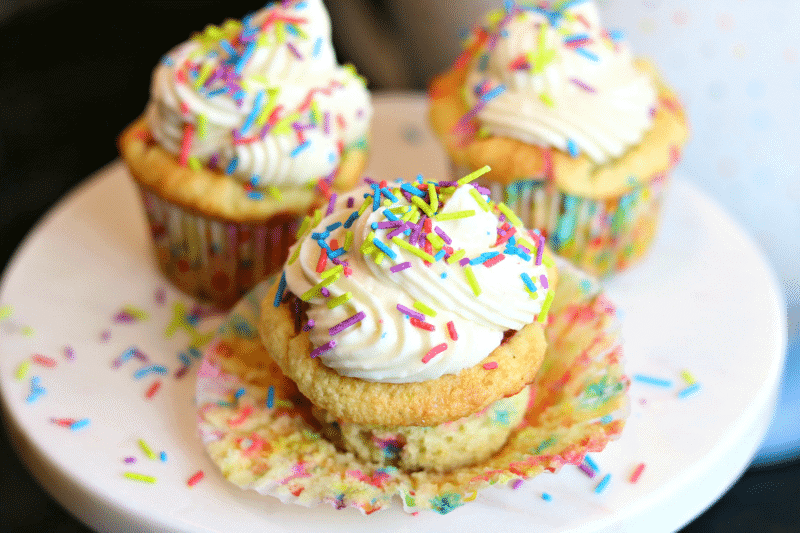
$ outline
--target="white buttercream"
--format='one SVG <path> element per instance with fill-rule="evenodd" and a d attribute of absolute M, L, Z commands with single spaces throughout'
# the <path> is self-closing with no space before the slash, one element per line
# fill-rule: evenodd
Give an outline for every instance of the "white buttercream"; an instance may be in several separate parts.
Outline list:
<path fill-rule="evenodd" d="M 298 186 L 331 174 L 340 165 L 340 149 L 365 138 L 372 113 L 369 92 L 353 70 L 338 65 L 332 48 L 330 20 L 321 0 L 309 0 L 299 3 L 293 2 L 284 8 L 277 2 L 244 18 L 242 25 L 231 23 L 196 36 L 172 50 L 154 71 L 146 117 L 154 137 L 161 146 L 175 154 L 180 154 L 186 123 L 194 124 L 195 130 L 190 154 L 206 165 L 215 157 L 217 167 L 226 171 L 236 162 L 231 174 L 256 186 Z M 287 126 L 261 134 L 263 126 L 254 123 L 243 132 L 260 94 L 260 109 L 277 110 L 275 123 L 298 112 Z M 242 89 L 216 93 L 221 89 L 233 85 L 213 76 L 226 64 L 235 65 L 241 55 L 246 55 L 248 36 L 252 34 L 254 45 L 249 57 L 229 79 Z M 196 89 L 194 79 L 207 68 L 210 81 Z M 292 121 L 308 128 L 302 130 L 302 140 L 291 126 Z M 256 139 L 252 142 L 236 144 L 236 136 Z M 312 90 L 315 114 L 307 103 L 307 97 Z M 239 52 L 231 62 L 231 48 Z M 303 139 L 308 142 L 307 147 L 298 149 Z M 280 20 L 297 20 L 293 25 Z"/>
<path fill-rule="evenodd" d="M 639 141 L 652 124 L 651 111 L 656 103 L 656 90 L 650 77 L 634 68 L 630 51 L 625 43 L 612 40 L 601 26 L 595 2 L 583 1 L 561 12 L 517 9 L 494 25 L 486 40 L 477 52 L 467 79 L 465 98 L 470 108 L 481 102 L 475 88 L 484 87 L 483 93 L 502 84 L 506 90 L 485 103 L 476 114 L 480 123 L 492 135 L 511 137 L 530 144 L 569 151 L 568 141 L 598 164 L 617 157 Z M 534 69 L 532 60 L 520 69 L 520 58 L 529 53 L 533 57 L 552 50 L 552 58 L 541 67 Z M 568 46 L 569 38 L 585 35 L 590 41 L 578 48 Z"/>
<path fill-rule="evenodd" d="M 539 278 L 546 273 L 545 266 L 535 266 L 535 256 L 528 260 L 509 254 L 490 268 L 477 263 L 472 268 L 482 292 L 476 298 L 461 265 L 441 259 L 426 267 L 424 261 L 385 237 L 392 229 L 373 229 L 371 224 L 386 221 L 383 207 L 374 213 L 370 207 L 351 225 L 354 237 L 348 252 L 337 259 L 346 260 L 351 272 L 328 287 L 331 299 L 350 291 L 352 299 L 332 310 L 327 307 L 327 298 L 317 296 L 309 301 L 308 317 L 316 323 L 310 333 L 311 343 L 317 348 L 334 339 L 337 346 L 318 355 L 322 362 L 342 375 L 383 382 L 413 382 L 434 379 L 476 365 L 500 344 L 505 330 L 517 330 L 534 321 L 547 293 Z M 500 224 L 496 212 L 484 212 L 469 192 L 470 186 L 460 186 L 440 209 L 440 214 L 474 209 L 475 215 L 468 218 L 432 223 L 451 237 L 454 250 L 464 249 L 468 258 L 475 258 L 486 252 L 505 251 L 506 244 L 495 246 Z M 338 222 L 344 223 L 361 204 L 365 193 L 372 194 L 372 189 L 367 187 L 353 191 L 354 207 L 346 208 L 347 197 L 339 198 L 332 215 L 325 217 L 295 245 L 301 247 L 296 261 L 287 263 L 284 270 L 288 289 L 299 297 L 322 280 L 316 271 L 321 248 L 311 236 Z M 430 332 L 416 327 L 397 308 L 397 303 L 412 309 L 416 300 L 435 310 L 438 315 L 424 319 L 436 329 Z M 360 253 L 362 245 L 373 231 L 398 256 L 376 265 L 373 256 Z M 363 321 L 331 337 L 328 329 L 361 311 L 367 315 Z M 536 300 L 529 295 L 520 276 L 525 271 L 537 285 Z M 341 226 L 330 232 L 327 243 L 334 239 L 342 246 L 348 230 Z M 431 349 L 445 342 L 448 347 L 425 364 L 421 361 Z M 411 263 L 411 268 L 392 273 L 390 267 L 405 262 Z M 459 339 L 451 341 L 447 325 L 452 320 Z M 404 197 L 400 194 L 394 206 L 410 206 Z"/>

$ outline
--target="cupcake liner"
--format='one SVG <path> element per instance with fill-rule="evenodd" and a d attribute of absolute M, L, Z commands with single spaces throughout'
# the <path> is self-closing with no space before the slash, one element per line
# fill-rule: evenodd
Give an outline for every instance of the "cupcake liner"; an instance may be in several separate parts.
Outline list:
<path fill-rule="evenodd" d="M 276 214 L 263 222 L 253 223 L 228 222 L 211 218 L 164 199 L 143 186 L 138 185 L 147 215 L 159 264 L 163 272 L 178 288 L 191 295 L 211 302 L 220 307 L 230 307 L 259 281 L 280 269 L 287 258 L 288 249 L 295 240 L 295 233 L 303 214 Z"/>
<path fill-rule="evenodd" d="M 252 350 L 258 341 L 257 326 L 261 301 L 270 284 L 262 282 L 233 309 L 204 356 L 197 383 L 198 429 L 210 456 L 226 478 L 239 487 L 275 497 L 284 502 L 310 506 L 325 502 L 339 509 L 353 506 L 366 514 L 390 506 L 397 495 L 407 513 L 429 509 L 444 514 L 475 498 L 479 489 L 490 485 L 533 477 L 544 471 L 556 472 L 565 464 L 580 464 L 586 453 L 601 451 L 610 440 L 618 438 L 629 413 L 628 378 L 623 375 L 619 329 L 613 305 L 603 295 L 594 280 L 559 259 L 560 277 L 547 326 L 548 346 L 545 360 L 534 384 L 526 417 L 499 452 L 479 464 L 444 473 L 424 471 L 409 473 L 390 467 L 380 467 L 340 450 L 320 435 L 318 424 L 311 415 L 311 404 L 294 389 L 290 380 L 277 372 L 248 381 L 231 371 L 237 367 L 229 364 L 239 349 Z"/>
<path fill-rule="evenodd" d="M 542 177 L 519 180 L 505 186 L 495 182 L 480 184 L 490 190 L 492 201 L 503 202 L 516 213 L 527 227 L 539 229 L 547 238 L 548 245 L 558 254 L 568 259 L 581 268 L 597 276 L 604 277 L 623 270 L 645 254 L 653 240 L 668 179 L 667 173 L 653 177 L 650 181 L 636 183 L 624 195 L 602 199 L 596 199 L 568 194 L 558 189 L 552 181 Z M 454 165 L 453 176 L 461 176 L 468 174 L 470 170 Z"/>

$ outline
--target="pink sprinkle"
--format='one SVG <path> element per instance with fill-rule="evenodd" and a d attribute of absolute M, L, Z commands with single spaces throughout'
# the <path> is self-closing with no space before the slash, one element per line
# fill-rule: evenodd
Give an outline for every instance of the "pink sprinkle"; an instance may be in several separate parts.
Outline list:
<path fill-rule="evenodd" d="M 423 358 L 422 363 L 426 364 L 434 357 L 447 349 L 448 345 L 446 343 L 442 343 L 430 349 L 427 353 Z"/>
<path fill-rule="evenodd" d="M 146 399 L 152 399 L 155 394 L 157 393 L 161 386 L 162 382 L 161 380 L 156 380 L 148 389 L 145 395 Z"/>
<path fill-rule="evenodd" d="M 204 478 L 204 472 L 201 470 L 197 472 L 186 482 L 189 487 L 193 487 L 195 485 Z"/>
<path fill-rule="evenodd" d="M 192 147 L 192 143 L 194 135 L 194 125 L 190 123 L 186 123 L 182 140 L 179 161 L 181 166 L 186 167 L 188 163 L 189 155 Z"/>
<path fill-rule="evenodd" d="M 498 255 L 493 257 L 483 263 L 485 267 L 489 268 L 495 265 L 501 261 L 505 259 L 505 255 L 501 254 Z"/>
<path fill-rule="evenodd" d="M 641 475 L 645 467 L 645 463 L 640 463 L 636 468 L 630 478 L 630 483 L 636 483 Z"/>
<path fill-rule="evenodd" d="M 389 268 L 392 273 L 396 273 L 403 270 L 410 268 L 412 266 L 410 262 L 405 262 L 397 264 Z"/>
<path fill-rule="evenodd" d="M 335 340 L 332 340 L 311 351 L 310 358 L 316 358 L 321 354 L 334 348 L 337 344 Z"/>
<path fill-rule="evenodd" d="M 449 321 L 447 325 L 448 332 L 452 340 L 455 341 L 458 339 L 458 335 L 453 321 Z"/>
<path fill-rule="evenodd" d="M 497 368 L 498 367 L 498 363 L 496 362 L 488 362 L 490 363 L 485 363 L 483 366 L 484 369 L 488 370 L 492 370 Z"/>
<path fill-rule="evenodd" d="M 31 358 L 33 362 L 42 366 L 46 367 L 51 368 L 56 366 L 56 361 L 49 357 L 39 354 L 33 354 Z"/>
<path fill-rule="evenodd" d="M 111 334 L 109 330 L 105 330 L 101 332 L 100 339 L 101 342 L 106 342 L 110 339 L 111 335 Z"/>
<path fill-rule="evenodd" d="M 302 54 L 299 51 L 292 43 L 288 42 L 287 41 L 287 46 L 292 53 L 297 59 L 302 60 L 303 58 Z"/>
<path fill-rule="evenodd" d="M 240 415 L 236 418 L 229 421 L 229 426 L 234 427 L 240 425 L 251 415 L 253 411 L 253 407 L 250 405 L 245 405 L 242 409 Z"/>
<path fill-rule="evenodd" d="M 544 289 L 548 289 L 549 286 L 548 281 L 546 274 L 541 274 L 540 276 L 540 280 L 541 284 Z"/>
<path fill-rule="evenodd" d="M 313 319 L 309 319 L 307 323 L 302 327 L 303 331 L 307 331 L 311 330 L 314 326 L 315 325 L 315 321 Z"/>
<path fill-rule="evenodd" d="M 428 331 L 434 331 L 435 327 L 434 325 L 423 321 L 413 316 L 410 320 L 411 324 L 416 327 Z"/>

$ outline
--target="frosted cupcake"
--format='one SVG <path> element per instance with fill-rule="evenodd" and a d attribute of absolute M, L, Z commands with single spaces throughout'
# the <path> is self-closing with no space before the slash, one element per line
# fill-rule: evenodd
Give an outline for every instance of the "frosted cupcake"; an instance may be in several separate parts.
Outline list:
<path fill-rule="evenodd" d="M 167 277 L 184 291 L 227 307 L 256 282 L 280 268 L 301 218 L 312 210 L 320 194 L 327 198 L 336 190 L 352 188 L 365 165 L 371 102 L 363 81 L 350 66 L 338 66 L 332 47 L 330 21 L 321 0 L 275 3 L 245 17 L 241 22 L 229 20 L 220 26 L 210 26 L 168 53 L 152 74 L 151 97 L 144 114 L 124 131 L 119 140 L 119 150 L 141 191 L 155 243 L 159 262 Z"/>
<path fill-rule="evenodd" d="M 434 80 L 430 90 L 432 123 L 459 173 L 489 164 L 493 169 L 482 181 L 496 201 L 505 201 L 530 226 L 543 229 L 553 250 L 595 274 L 608 275 L 624 268 L 644 254 L 654 235 L 665 186 L 688 135 L 685 115 L 673 92 L 662 82 L 649 62 L 633 59 L 619 32 L 609 32 L 601 26 L 594 1 L 510 5 L 487 16 L 486 25 L 476 28 L 452 69 Z"/>
<path fill-rule="evenodd" d="M 310 402 L 326 436 L 359 458 L 407 470 L 445 471 L 484 460 L 503 446 L 513 428 L 523 419 L 528 400 L 527 387 L 533 380 L 545 354 L 544 326 L 552 299 L 555 269 L 548 270 L 542 237 L 523 228 L 518 218 L 506 207 L 489 202 L 482 189 L 469 183 L 481 174 L 477 172 L 456 182 L 372 183 L 332 202 L 325 213 L 305 221 L 302 235 L 286 263 L 280 280 L 270 288 L 261 308 L 260 331 L 264 348 Z"/>

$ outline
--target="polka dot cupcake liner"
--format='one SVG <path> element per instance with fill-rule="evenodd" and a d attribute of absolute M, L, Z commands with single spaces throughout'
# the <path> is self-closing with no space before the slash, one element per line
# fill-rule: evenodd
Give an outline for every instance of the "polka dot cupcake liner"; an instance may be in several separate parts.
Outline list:
<path fill-rule="evenodd" d="M 516 181 L 506 186 L 494 182 L 480 184 L 490 190 L 492 201 L 503 202 L 520 217 L 527 227 L 540 229 L 547 237 L 548 245 L 558 254 L 568 259 L 581 268 L 597 276 L 606 277 L 625 269 L 645 255 L 656 233 L 661 207 L 669 176 L 663 173 L 646 182 L 639 182 L 623 195 L 599 200 L 565 193 L 557 188 L 552 181 L 542 177 Z M 453 175 L 461 176 L 469 172 L 460 167 L 453 170 Z"/>
<path fill-rule="evenodd" d="M 186 293 L 224 308 L 230 307 L 258 282 L 281 268 L 286 259 L 289 246 L 294 242 L 301 215 L 282 213 L 260 223 L 234 223 L 213 219 L 166 200 L 149 190 L 139 186 L 149 223 L 159 265 L 173 284 Z"/>
<path fill-rule="evenodd" d="M 614 308 L 593 279 L 560 260 L 560 279 L 547 324 L 548 347 L 544 363 L 533 385 L 526 415 L 499 452 L 479 464 L 443 473 L 423 471 L 409 473 L 390 466 L 380 467 L 341 450 L 322 437 L 308 402 L 279 371 L 250 371 L 237 361 L 236 352 L 248 353 L 246 359 L 252 360 L 253 350 L 262 350 L 257 331 L 260 302 L 269 285 L 262 282 L 231 311 L 204 357 L 197 384 L 198 427 L 208 453 L 225 477 L 237 486 L 292 503 L 308 506 L 327 503 L 338 509 L 354 507 L 367 514 L 400 502 L 406 512 L 429 510 L 444 514 L 474 499 L 481 488 L 530 478 L 544 472 L 556 472 L 565 464 L 579 465 L 588 452 L 598 452 L 620 435 L 629 412 L 628 379 L 623 373 L 621 340 Z"/>

